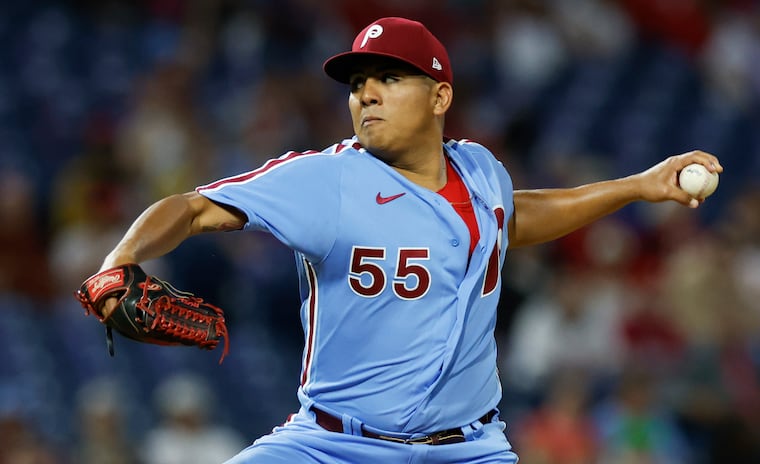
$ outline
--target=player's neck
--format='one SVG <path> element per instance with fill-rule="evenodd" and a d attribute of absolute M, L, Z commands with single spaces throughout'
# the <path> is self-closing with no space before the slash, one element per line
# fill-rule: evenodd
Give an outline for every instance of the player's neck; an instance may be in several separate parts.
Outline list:
<path fill-rule="evenodd" d="M 388 164 L 402 175 L 412 182 L 423 187 L 435 192 L 439 190 L 445 185 L 447 180 L 445 158 L 441 149 L 434 154 L 427 156 L 415 156 L 411 162 L 406 162 L 399 160 Z"/>

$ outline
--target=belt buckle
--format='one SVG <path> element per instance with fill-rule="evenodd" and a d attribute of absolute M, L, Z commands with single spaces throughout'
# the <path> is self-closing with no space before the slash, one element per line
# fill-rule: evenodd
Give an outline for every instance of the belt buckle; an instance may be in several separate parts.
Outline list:
<path fill-rule="evenodd" d="M 379 439 L 380 440 L 388 441 L 398 443 L 407 444 L 411 443 L 409 439 L 400 438 L 386 435 L 376 434 L 367 434 L 366 431 L 363 435 L 366 437 Z"/>
<path fill-rule="evenodd" d="M 414 438 L 411 438 L 404 440 L 404 443 L 413 445 L 416 444 L 433 444 L 434 440 L 432 436 L 428 435 L 426 436 Z"/>
<path fill-rule="evenodd" d="M 466 441 L 465 435 L 461 429 L 451 429 L 424 436 L 405 440 L 405 443 L 412 444 L 418 444 L 441 445 L 459 443 Z"/>

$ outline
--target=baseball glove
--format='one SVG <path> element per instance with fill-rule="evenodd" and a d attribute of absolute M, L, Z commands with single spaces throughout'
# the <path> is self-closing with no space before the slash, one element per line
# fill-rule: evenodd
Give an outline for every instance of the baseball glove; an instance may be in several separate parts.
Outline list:
<path fill-rule="evenodd" d="M 228 351 L 228 337 L 223 310 L 190 293 L 179 291 L 168 283 L 153 276 L 147 276 L 138 264 L 127 264 L 100 272 L 88 278 L 76 293 L 77 298 L 86 310 L 86 314 L 93 314 L 106 326 L 107 342 L 110 355 L 114 356 L 112 330 L 115 330 L 125 337 L 142 342 L 162 345 L 188 345 L 210 350 L 216 348 L 221 337 L 225 339 L 225 346 L 219 362 L 221 363 Z M 110 315 L 104 317 L 101 313 L 105 301 L 112 297 L 118 298 L 118 304 Z"/>

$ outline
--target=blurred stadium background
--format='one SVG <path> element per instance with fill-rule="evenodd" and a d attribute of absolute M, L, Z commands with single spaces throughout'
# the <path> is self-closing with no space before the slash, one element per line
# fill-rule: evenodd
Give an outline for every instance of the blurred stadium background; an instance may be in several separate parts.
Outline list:
<path fill-rule="evenodd" d="M 292 254 L 267 235 L 234 233 L 191 239 L 166 258 L 146 264 L 146 268 L 225 307 L 231 321 L 231 354 L 220 367 L 217 352 L 140 345 L 117 337 L 115 358 L 108 358 L 102 325 L 84 315 L 71 293 L 93 272 L 137 214 L 160 197 L 255 167 L 287 150 L 321 149 L 351 134 L 344 88 L 322 75 L 321 61 L 350 44 L 356 32 L 377 16 L 400 15 L 424 21 L 448 46 L 455 69 L 455 104 L 447 122 L 450 137 L 475 139 L 489 146 L 512 172 L 516 188 L 565 186 L 638 172 L 668 155 L 699 148 L 717 154 L 726 169 L 716 194 L 695 211 L 673 205 L 636 205 L 555 243 L 512 252 L 507 259 L 497 333 L 508 435 L 526 463 L 760 463 L 760 35 L 760 6 L 755 0 L 470 0 L 218 0 L 31 0 L 2 3 L 0 16 L 0 353 L 0 463 L 172 463 L 145 443 L 163 423 L 167 398 L 155 392 L 173 374 L 199 374 L 215 398 L 205 420 L 251 440 L 280 423 L 295 409 L 302 343 Z"/>

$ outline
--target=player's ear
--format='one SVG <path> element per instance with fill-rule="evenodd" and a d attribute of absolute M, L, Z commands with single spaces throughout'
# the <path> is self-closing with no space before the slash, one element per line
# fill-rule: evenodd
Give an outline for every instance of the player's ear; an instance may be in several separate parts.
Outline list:
<path fill-rule="evenodd" d="M 447 111 L 451 105 L 453 97 L 453 89 L 450 83 L 444 82 L 438 82 L 433 86 L 434 98 L 434 114 L 438 116 L 443 116 Z"/>

